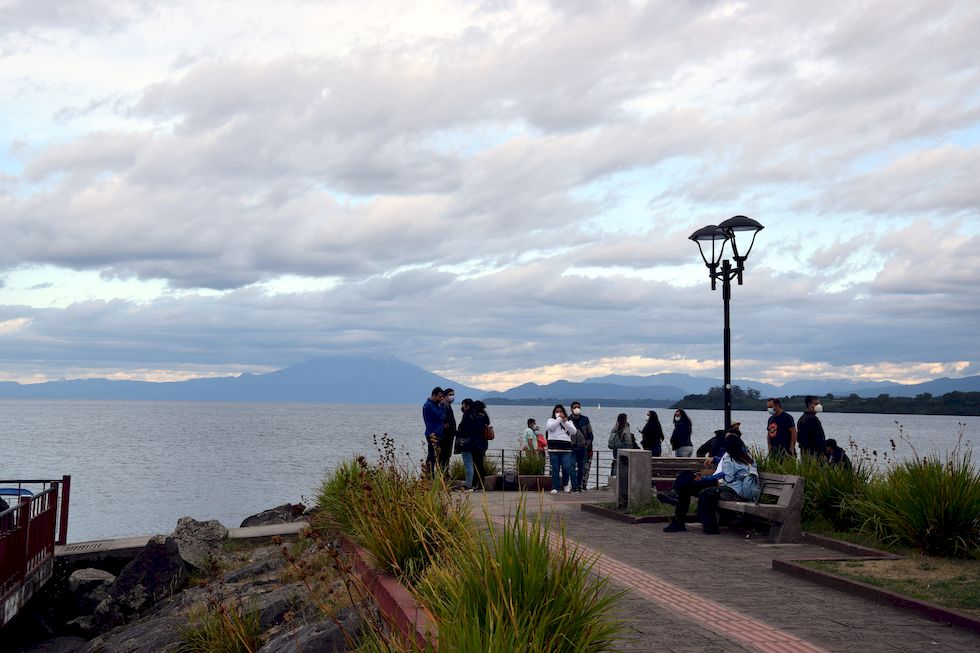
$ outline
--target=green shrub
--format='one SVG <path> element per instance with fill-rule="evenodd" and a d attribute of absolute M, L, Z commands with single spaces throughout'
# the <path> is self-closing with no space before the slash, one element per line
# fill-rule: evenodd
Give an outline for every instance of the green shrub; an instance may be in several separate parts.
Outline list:
<path fill-rule="evenodd" d="M 458 481 L 465 480 L 465 467 L 461 458 L 455 457 L 451 460 L 447 471 L 447 475 L 450 480 L 456 480 Z"/>
<path fill-rule="evenodd" d="M 929 555 L 949 557 L 976 557 L 980 548 L 980 472 L 972 465 L 971 452 L 968 446 L 961 454 L 956 449 L 942 460 L 935 454 L 898 463 L 881 478 L 871 483 L 864 497 L 854 502 L 854 507 L 864 520 L 865 527 L 881 542 L 913 547 Z"/>
<path fill-rule="evenodd" d="M 519 475 L 543 475 L 545 468 L 545 457 L 537 452 L 525 451 L 516 452 L 516 470 Z"/>
<path fill-rule="evenodd" d="M 382 569 L 410 583 L 434 560 L 441 559 L 443 550 L 451 543 L 468 532 L 470 521 L 469 507 L 464 497 L 452 496 L 441 477 L 427 479 L 398 465 L 392 455 L 385 455 L 377 465 L 371 466 L 362 458 L 342 464 L 321 483 L 317 500 L 329 513 L 340 530 L 369 551 Z"/>
<path fill-rule="evenodd" d="M 621 594 L 608 592 L 607 580 L 597 578 L 593 573 L 594 561 L 587 559 L 566 542 L 563 532 L 559 532 L 557 546 L 549 546 L 551 520 L 537 515 L 530 519 L 521 499 L 515 515 L 497 532 L 487 515 L 487 537 L 461 540 L 446 564 L 432 567 L 417 585 L 417 592 L 439 622 L 439 650 L 502 653 L 525 651 L 575 652 L 608 650 L 621 625 L 609 616 L 611 607 Z"/>
<path fill-rule="evenodd" d="M 500 473 L 500 468 L 499 461 L 496 457 L 486 456 L 484 459 L 483 467 L 485 476 L 495 475 Z"/>

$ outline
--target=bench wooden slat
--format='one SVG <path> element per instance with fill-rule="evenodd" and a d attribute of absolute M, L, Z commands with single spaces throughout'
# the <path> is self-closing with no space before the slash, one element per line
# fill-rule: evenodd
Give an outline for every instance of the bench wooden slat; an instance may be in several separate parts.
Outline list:
<path fill-rule="evenodd" d="M 755 516 L 773 523 L 768 537 L 772 543 L 802 542 L 801 518 L 803 495 L 805 483 L 803 478 L 798 476 L 772 474 L 763 472 L 759 474 L 762 487 L 762 496 L 768 496 L 777 498 L 776 504 L 770 504 L 735 501 L 719 501 L 719 509 Z"/>

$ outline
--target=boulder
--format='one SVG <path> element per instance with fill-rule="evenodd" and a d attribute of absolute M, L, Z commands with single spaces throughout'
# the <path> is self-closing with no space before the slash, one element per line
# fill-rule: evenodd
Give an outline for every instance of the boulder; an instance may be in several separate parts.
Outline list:
<path fill-rule="evenodd" d="M 76 610 L 76 614 L 83 615 L 91 615 L 99 604 L 109 596 L 107 592 L 117 577 L 103 570 L 90 568 L 75 570 L 68 578 L 68 588 L 70 599 Z"/>
<path fill-rule="evenodd" d="M 186 617 L 171 616 L 143 621 L 115 629 L 91 640 L 79 653 L 170 653 L 180 641 L 180 626 L 187 623 Z"/>
<path fill-rule="evenodd" d="M 96 628 L 102 631 L 121 624 L 133 616 L 143 612 L 155 604 L 158 600 L 171 595 L 183 587 L 189 577 L 175 541 L 168 537 L 158 535 L 152 538 L 143 549 L 120 573 L 108 590 L 108 597 L 98 605 L 93 616 Z"/>
<path fill-rule="evenodd" d="M 228 529 L 216 520 L 200 521 L 186 516 L 179 519 L 176 527 L 171 536 L 177 544 L 182 558 L 185 562 L 198 569 L 204 569 L 209 559 L 213 557 L 220 551 L 222 544 L 228 537 Z"/>
<path fill-rule="evenodd" d="M 328 619 L 305 625 L 297 625 L 278 634 L 259 649 L 258 653 L 296 653 L 296 651 L 315 651 L 319 653 L 342 653 L 348 650 L 348 637 L 355 643 L 360 639 L 361 620 L 354 609 L 345 609 L 337 613 L 333 619 Z"/>
<path fill-rule="evenodd" d="M 240 527 L 249 527 L 288 523 L 291 523 L 303 517 L 306 507 L 302 504 L 291 504 L 287 503 L 264 511 L 248 517 L 242 521 Z"/>
<path fill-rule="evenodd" d="M 225 583 L 236 583 L 281 569 L 284 563 L 283 558 L 271 558 L 254 562 L 236 570 L 231 571 L 225 574 L 223 579 Z"/>

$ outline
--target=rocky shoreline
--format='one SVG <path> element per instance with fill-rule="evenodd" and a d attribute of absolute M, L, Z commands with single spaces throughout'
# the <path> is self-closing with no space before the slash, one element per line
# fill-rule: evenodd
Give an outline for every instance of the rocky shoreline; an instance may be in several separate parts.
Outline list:
<path fill-rule="evenodd" d="M 297 651 L 347 651 L 348 637 L 356 637 L 360 630 L 359 612 L 349 606 L 338 609 L 333 615 L 326 615 L 318 598 L 311 595 L 310 579 L 302 577 L 302 557 L 317 555 L 317 544 L 303 540 L 289 548 L 285 543 L 255 542 L 228 539 L 228 529 L 215 520 L 201 522 L 184 516 L 169 535 L 156 535 L 127 562 L 110 557 L 101 562 L 58 560 L 54 577 L 3 632 L 4 650 L 26 653 L 171 653 L 183 642 L 182 633 L 208 609 L 222 611 L 226 605 L 242 606 L 258 623 L 264 642 L 259 653 L 293 653 Z M 244 519 L 241 527 L 291 523 L 308 518 L 301 504 L 285 504 Z"/>

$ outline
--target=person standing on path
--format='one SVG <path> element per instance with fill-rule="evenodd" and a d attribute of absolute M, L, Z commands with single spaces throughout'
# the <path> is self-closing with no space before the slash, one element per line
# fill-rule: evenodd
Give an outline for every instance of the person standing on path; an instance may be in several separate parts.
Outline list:
<path fill-rule="evenodd" d="M 791 415 L 783 410 L 780 399 L 770 397 L 767 401 L 767 408 L 770 416 L 767 425 L 767 437 L 769 456 L 776 456 L 788 455 L 796 457 L 797 430 L 795 422 Z"/>
<path fill-rule="evenodd" d="M 653 457 L 660 457 L 662 454 L 662 443 L 665 438 L 659 418 L 655 410 L 650 409 L 647 413 L 647 422 L 640 431 L 641 435 L 641 448 L 650 451 Z"/>
<path fill-rule="evenodd" d="M 624 449 L 635 448 L 635 440 L 630 430 L 630 427 L 625 413 L 620 413 L 617 417 L 616 425 L 611 429 L 607 445 L 613 452 L 613 459 L 611 464 L 610 475 L 616 476 L 618 449 Z"/>
<path fill-rule="evenodd" d="M 546 423 L 546 430 L 551 469 L 552 485 L 551 494 L 557 494 L 563 486 L 566 492 L 570 492 L 571 488 L 569 483 L 572 472 L 571 465 L 572 436 L 577 432 L 575 425 L 567 416 L 564 406 L 560 405 L 554 405 L 552 416 Z"/>
<path fill-rule="evenodd" d="M 457 440 L 466 473 L 465 487 L 469 490 L 478 491 L 484 489 L 484 460 L 488 445 L 486 438 L 486 430 L 490 423 L 485 410 L 485 404 L 481 401 L 474 401 L 468 398 L 463 400 L 461 407 L 462 414 L 457 433 Z"/>
<path fill-rule="evenodd" d="M 430 396 L 423 405 L 422 413 L 425 429 L 425 438 L 427 450 L 425 474 L 434 475 L 437 462 L 437 451 L 439 450 L 444 430 L 444 422 L 445 414 L 443 405 L 444 393 L 442 387 L 435 387 L 431 392 Z"/>
<path fill-rule="evenodd" d="M 580 401 L 573 401 L 570 406 L 572 413 L 571 420 L 575 427 L 582 435 L 585 441 L 585 448 L 582 454 L 581 463 L 579 463 L 578 454 L 573 451 L 573 455 L 577 457 L 573 461 L 578 480 L 578 485 L 579 491 L 585 491 L 587 487 L 593 454 L 593 446 L 594 436 L 591 424 L 590 419 L 582 413 Z"/>
<path fill-rule="evenodd" d="M 443 474 L 447 473 L 454 446 L 454 441 L 457 430 L 457 425 L 456 420 L 452 406 L 455 396 L 454 389 L 450 388 L 444 388 L 444 399 L 442 403 L 444 412 L 443 427 L 443 434 L 440 440 L 438 455 L 438 462 Z"/>
<path fill-rule="evenodd" d="M 528 451 L 537 451 L 537 433 L 535 429 L 537 421 L 530 417 L 527 421 L 527 427 L 524 433 L 524 448 Z"/>
<path fill-rule="evenodd" d="M 691 438 L 693 429 L 692 421 L 683 409 L 676 409 L 673 418 L 674 425 L 670 441 L 671 448 L 676 457 L 692 457 L 694 450 Z"/>
<path fill-rule="evenodd" d="M 826 439 L 823 427 L 818 415 L 823 409 L 818 396 L 806 396 L 805 401 L 805 410 L 797 422 L 797 437 L 801 455 L 806 455 L 825 458 Z"/>

